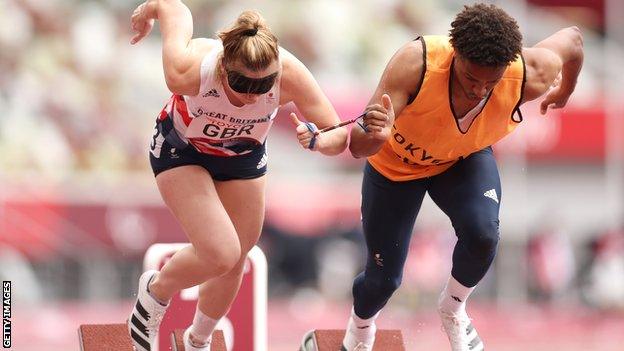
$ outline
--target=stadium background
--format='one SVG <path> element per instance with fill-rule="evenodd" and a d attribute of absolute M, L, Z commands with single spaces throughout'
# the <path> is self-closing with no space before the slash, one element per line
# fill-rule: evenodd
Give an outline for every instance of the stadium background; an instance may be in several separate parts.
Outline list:
<path fill-rule="evenodd" d="M 81 323 L 122 322 L 130 309 L 144 251 L 153 242 L 180 242 L 185 238 L 160 199 L 147 161 L 147 148 L 155 116 L 168 97 L 161 69 L 159 30 L 135 47 L 130 45 L 129 16 L 138 3 L 121 0 L 1 0 L 0 7 L 0 277 L 13 282 L 13 350 L 78 350 L 76 328 Z M 620 19 L 624 6 L 619 0 L 509 0 L 495 2 L 518 19 L 527 47 L 563 27 L 577 24 L 585 35 L 585 64 L 576 91 L 565 110 L 540 117 L 536 103 L 523 107 L 525 121 L 518 131 L 496 147 L 504 190 L 501 214 L 502 243 L 495 264 L 475 294 L 469 309 L 490 350 L 623 350 L 624 340 L 624 93 L 624 24 Z M 295 350 L 303 333 L 310 328 L 343 328 L 350 309 L 350 284 L 362 261 L 363 244 L 359 232 L 359 192 L 362 162 L 347 154 L 330 159 L 302 150 L 286 117 L 292 106 L 285 106 L 269 137 L 269 180 L 266 223 L 261 243 L 269 264 L 269 351 Z M 284 46 L 308 65 L 344 120 L 358 114 L 366 104 L 388 59 L 398 47 L 418 34 L 445 34 L 464 1 L 347 0 L 239 1 L 187 0 L 195 19 L 195 36 L 212 36 L 246 8 L 259 9 Z M 448 219 L 427 199 L 416 225 L 403 285 L 379 319 L 380 327 L 401 327 L 409 350 L 440 350 L 448 348 L 435 313 L 435 301 L 450 268 L 450 253 L 454 238 Z"/>

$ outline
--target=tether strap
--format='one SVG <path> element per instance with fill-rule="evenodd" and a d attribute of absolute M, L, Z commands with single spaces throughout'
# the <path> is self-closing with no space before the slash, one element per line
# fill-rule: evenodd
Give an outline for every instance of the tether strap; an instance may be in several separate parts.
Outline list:
<path fill-rule="evenodd" d="M 308 149 L 312 150 L 314 148 L 316 141 L 317 136 L 316 131 L 317 133 L 318 129 L 314 123 L 306 122 L 304 122 L 304 123 L 308 129 L 313 135 L 311 139 L 309 144 Z"/>

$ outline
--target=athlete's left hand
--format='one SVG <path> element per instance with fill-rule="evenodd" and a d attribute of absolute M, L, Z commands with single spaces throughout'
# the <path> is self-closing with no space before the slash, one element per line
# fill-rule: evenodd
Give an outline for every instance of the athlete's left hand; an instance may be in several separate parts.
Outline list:
<path fill-rule="evenodd" d="M 548 92 L 546 96 L 540 105 L 540 111 L 542 115 L 546 114 L 546 113 L 549 108 L 554 109 L 559 109 L 564 107 L 567 103 L 570 97 L 572 92 L 568 92 L 561 89 L 561 83 L 562 78 L 560 73 L 559 76 L 553 81 L 552 85 L 552 89 Z"/>
<path fill-rule="evenodd" d="M 318 151 L 318 145 L 320 134 L 317 132 L 318 128 L 312 123 L 308 122 L 307 124 L 300 121 L 295 113 L 291 113 L 290 116 L 291 121 L 296 128 L 297 136 L 300 144 L 303 148 L 308 149 L 314 151 Z M 310 148 L 310 144 L 314 138 L 314 144 Z"/>
<path fill-rule="evenodd" d="M 150 14 L 154 10 L 150 7 L 154 5 L 152 1 L 148 0 L 137 7 L 134 11 L 131 18 L 131 26 L 132 30 L 136 33 L 131 40 L 131 44 L 135 44 L 150 33 L 153 28 L 155 20 Z"/>

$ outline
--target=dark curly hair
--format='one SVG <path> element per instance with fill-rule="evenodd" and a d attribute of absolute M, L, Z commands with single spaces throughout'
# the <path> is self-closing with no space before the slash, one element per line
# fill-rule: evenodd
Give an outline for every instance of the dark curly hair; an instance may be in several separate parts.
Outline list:
<path fill-rule="evenodd" d="M 522 37 L 516 20 L 500 8 L 490 4 L 477 3 L 469 6 L 465 5 L 463 11 L 459 13 L 451 24 L 450 37 L 450 42 L 457 53 L 462 57 L 473 63 L 483 66 L 505 66 L 516 59 L 522 49 Z"/>

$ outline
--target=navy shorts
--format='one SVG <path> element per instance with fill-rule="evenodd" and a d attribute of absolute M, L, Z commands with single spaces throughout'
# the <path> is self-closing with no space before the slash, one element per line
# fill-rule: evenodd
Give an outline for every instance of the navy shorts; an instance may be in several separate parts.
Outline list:
<path fill-rule="evenodd" d="M 239 179 L 253 179 L 263 176 L 267 171 L 267 157 L 265 144 L 255 146 L 246 154 L 234 156 L 219 156 L 202 153 L 198 151 L 190 144 L 185 144 L 181 143 L 179 137 L 177 140 L 167 137 L 176 133 L 168 128 L 169 135 L 162 136 L 164 127 L 158 120 L 150 147 L 149 159 L 155 177 L 162 172 L 177 167 L 189 165 L 195 165 L 200 166 L 207 170 L 215 181 L 223 181 Z"/>

